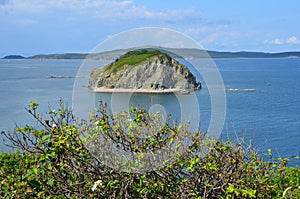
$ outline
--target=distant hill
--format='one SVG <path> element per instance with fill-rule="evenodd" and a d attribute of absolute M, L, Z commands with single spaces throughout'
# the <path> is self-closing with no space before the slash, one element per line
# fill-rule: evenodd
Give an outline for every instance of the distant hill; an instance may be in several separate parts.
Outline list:
<path fill-rule="evenodd" d="M 233 52 L 222 52 L 212 51 L 208 51 L 208 52 L 212 58 L 300 58 L 300 52 L 289 52 L 273 53 L 255 52 Z"/>
<path fill-rule="evenodd" d="M 26 58 L 20 55 L 9 55 L 2 58 L 5 59 L 23 59 Z"/>
<path fill-rule="evenodd" d="M 65 54 L 42 54 L 31 56 L 32 57 L 27 57 L 27 59 L 85 59 L 88 54 L 74 53 L 67 53 Z"/>
<path fill-rule="evenodd" d="M 245 51 L 237 52 L 229 52 L 209 51 L 205 51 L 200 49 L 188 48 L 168 48 L 152 46 L 147 46 L 142 49 L 153 50 L 159 50 L 170 55 L 171 57 L 178 58 L 192 59 L 207 58 L 211 57 L 212 58 L 300 58 L 300 51 L 294 52 L 267 53 L 261 52 L 249 52 Z M 141 49 L 142 48 L 131 48 L 129 49 L 120 49 L 116 50 L 90 54 L 84 53 L 76 53 L 54 54 L 41 54 L 29 57 L 26 57 L 26 59 L 90 59 L 97 60 L 101 59 L 112 60 L 118 58 L 126 53 L 126 52 L 134 50 Z M 8 59 L 11 57 L 15 59 L 25 58 L 24 57 L 17 55 L 10 55 L 3 58 Z M 18 57 L 13 57 L 15 56 L 20 56 Z"/>

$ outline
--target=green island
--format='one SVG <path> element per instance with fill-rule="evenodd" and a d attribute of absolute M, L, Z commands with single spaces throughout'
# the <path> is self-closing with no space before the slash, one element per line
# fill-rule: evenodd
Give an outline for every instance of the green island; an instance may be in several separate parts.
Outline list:
<path fill-rule="evenodd" d="M 13 151 L 9 153 L 1 152 L 0 157 L 0 198 L 7 198 L 164 198 L 300 198 L 300 168 L 288 166 L 289 158 L 274 158 L 270 148 L 266 155 L 268 159 L 264 160 L 262 154 L 244 142 L 242 137 L 236 140 L 222 141 L 207 138 L 205 132 L 190 132 L 187 124 L 173 124 L 168 121 L 162 125 L 157 114 L 150 114 L 146 110 L 131 107 L 128 111 L 112 115 L 105 102 L 99 101 L 97 108 L 92 112 L 89 121 L 78 121 L 72 112 L 71 108 L 66 106 L 61 99 L 57 110 L 50 109 L 46 115 L 39 114 L 39 104 L 33 100 L 26 108 L 29 114 L 38 122 L 38 126 L 25 125 L 16 127 L 12 132 L 2 131 L 7 145 L 12 147 Z M 127 152 L 138 160 L 165 146 L 179 148 L 184 142 L 174 142 L 178 135 L 187 135 L 191 138 L 189 146 L 179 153 L 174 153 L 174 158 L 170 161 L 166 161 L 158 168 L 137 172 L 131 168 L 137 166 L 143 167 L 143 165 L 131 165 L 124 162 L 116 162 L 115 166 L 108 164 L 108 160 L 114 161 L 108 148 L 103 149 L 99 137 L 107 139 L 104 144 L 108 143 Z M 143 138 L 139 135 L 146 130 L 150 135 Z M 127 166 L 127 171 L 119 170 L 118 166 Z"/>
<path fill-rule="evenodd" d="M 187 66 L 183 65 L 166 53 L 157 50 L 153 50 L 139 49 L 141 50 L 128 51 L 122 56 L 118 58 L 113 62 L 106 64 L 105 66 L 96 68 L 91 71 L 89 79 L 89 89 L 95 92 L 131 92 L 134 90 L 141 93 L 163 93 L 178 92 L 187 94 L 196 90 L 201 90 L 201 83 L 196 81 L 196 77 L 191 72 Z"/>

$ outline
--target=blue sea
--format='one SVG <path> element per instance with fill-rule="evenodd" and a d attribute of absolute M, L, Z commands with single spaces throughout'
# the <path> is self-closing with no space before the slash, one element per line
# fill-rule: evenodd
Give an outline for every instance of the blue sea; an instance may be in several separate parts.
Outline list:
<path fill-rule="evenodd" d="M 300 59 L 277 58 L 275 59 L 218 59 L 214 61 L 223 79 L 226 97 L 226 115 L 222 133 L 220 139 L 228 139 L 244 138 L 246 143 L 253 142 L 254 147 L 261 150 L 262 156 L 270 147 L 276 156 L 292 158 L 291 165 L 300 165 L 299 159 L 293 159 L 292 156 L 299 156 L 300 148 Z M 72 95 L 75 78 L 49 78 L 49 76 L 63 76 L 74 77 L 78 76 L 77 72 L 83 60 L 12 60 L 0 59 L 0 130 L 13 131 L 15 125 L 35 124 L 35 122 L 26 111 L 25 108 L 31 100 L 36 100 L 40 105 L 40 110 L 45 116 L 49 106 L 53 108 L 57 107 L 57 102 L 61 98 L 70 106 L 72 106 Z M 166 112 L 171 113 L 176 117 L 181 105 L 175 95 L 154 95 L 136 94 L 129 100 L 131 105 L 158 104 L 165 108 Z M 203 89 L 195 93 L 199 104 L 201 130 L 207 130 L 211 116 L 211 107 L 210 94 L 201 74 L 196 73 L 197 78 L 203 82 Z M 97 93 L 95 100 L 109 100 L 112 95 Z M 197 71 L 201 64 L 202 60 L 191 60 L 190 63 L 194 66 L 191 70 Z M 88 61 L 90 66 L 101 66 L 108 61 Z M 0 141 L 0 149 L 4 151 L 8 150 Z M 87 83 L 81 87 L 87 90 Z M 121 95 L 118 100 L 123 100 Z M 188 106 L 193 107 L 193 103 Z"/>

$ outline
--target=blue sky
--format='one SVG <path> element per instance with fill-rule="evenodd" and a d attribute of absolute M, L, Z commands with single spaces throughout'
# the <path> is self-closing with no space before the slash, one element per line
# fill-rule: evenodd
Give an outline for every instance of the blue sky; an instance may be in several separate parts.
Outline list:
<path fill-rule="evenodd" d="M 101 42 L 112 35 L 134 28 L 149 27 L 158 27 L 174 29 L 194 39 L 207 50 L 230 51 L 260 51 L 267 52 L 300 51 L 300 0 L 245 0 L 241 1 L 233 0 L 159 0 L 69 0 L 0 0 L 0 57 L 10 54 L 20 54 L 26 56 L 43 53 L 89 52 Z"/>

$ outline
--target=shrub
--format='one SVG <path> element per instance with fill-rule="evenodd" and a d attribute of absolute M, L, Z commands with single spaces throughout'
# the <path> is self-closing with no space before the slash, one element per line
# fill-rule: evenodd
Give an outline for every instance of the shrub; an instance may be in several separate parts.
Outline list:
<path fill-rule="evenodd" d="M 26 109 L 37 121 L 39 125 L 35 127 L 27 125 L 15 128 L 14 132 L 3 132 L 7 144 L 15 149 L 13 153 L 1 153 L 0 158 L 0 197 L 5 198 L 273 198 L 290 197 L 299 198 L 300 174 L 300 167 L 287 167 L 288 159 L 273 159 L 271 151 L 269 151 L 270 161 L 264 161 L 251 147 L 245 147 L 243 143 L 234 144 L 232 141 L 222 142 L 206 138 L 204 133 L 188 131 L 188 124 L 161 124 L 157 114 L 150 114 L 145 110 L 132 107 L 130 111 L 111 115 L 105 103 L 99 102 L 99 108 L 92 113 L 90 121 L 77 121 L 71 110 L 60 101 L 58 111 L 50 110 L 44 119 L 37 111 L 39 105 L 33 101 Z M 174 158 L 154 170 L 148 170 L 138 173 L 133 170 L 125 171 L 108 164 L 104 153 L 95 153 L 95 147 L 100 146 L 96 141 L 100 136 L 104 137 L 114 145 L 132 154 L 152 152 L 165 146 L 173 146 L 174 139 L 182 132 L 189 133 L 190 138 L 188 147 L 180 153 L 175 154 Z M 146 129 L 150 132 L 148 137 L 140 137 L 139 133 Z"/>

